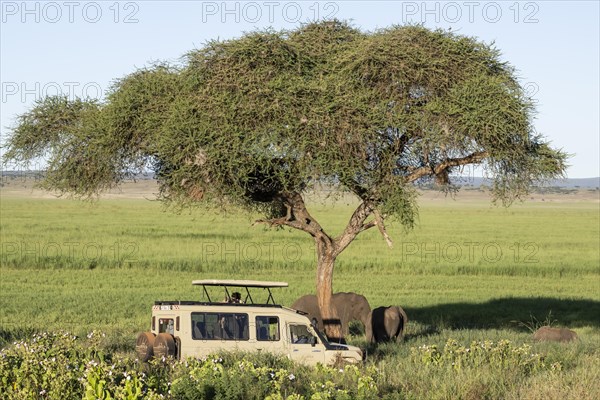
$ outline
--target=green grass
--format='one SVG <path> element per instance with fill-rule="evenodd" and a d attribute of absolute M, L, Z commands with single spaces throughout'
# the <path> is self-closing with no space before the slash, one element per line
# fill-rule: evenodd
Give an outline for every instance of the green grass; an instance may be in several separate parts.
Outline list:
<path fill-rule="evenodd" d="M 507 209 L 493 207 L 483 200 L 457 201 L 442 198 L 422 200 L 418 227 L 408 233 L 393 223 L 389 228 L 395 247 L 389 250 L 376 229 L 363 233 L 337 261 L 334 281 L 335 291 L 354 291 L 364 294 L 373 306 L 400 304 L 410 315 L 406 345 L 367 346 L 360 332 L 351 341 L 368 348 L 372 359 L 384 372 L 381 384 L 409 393 L 415 398 L 438 397 L 488 398 L 486 385 L 498 386 L 494 393 L 507 398 L 543 398 L 539 394 L 583 397 L 598 392 L 600 321 L 600 217 L 598 201 L 570 201 L 520 204 Z M 67 329 L 81 335 L 96 328 L 108 333 L 113 348 L 131 352 L 136 333 L 148 329 L 151 303 L 159 299 L 200 299 L 200 291 L 191 287 L 191 280 L 206 278 L 237 278 L 288 281 L 291 287 L 276 292 L 276 299 L 287 306 L 301 295 L 314 291 L 315 250 L 309 236 L 299 232 L 252 226 L 252 216 L 165 212 L 159 203 L 143 200 L 105 200 L 92 204 L 66 200 L 2 197 L 1 201 L 0 345 L 36 331 Z M 509 339 L 517 343 L 530 343 L 530 332 L 522 323 L 536 319 L 542 322 L 550 314 L 556 325 L 574 328 L 582 340 L 573 346 L 536 344 L 534 349 L 566 365 L 559 378 L 543 373 L 532 376 L 495 376 L 489 370 L 467 377 L 447 370 L 429 371 L 404 362 L 412 347 L 424 344 L 443 344 L 450 336 L 467 345 L 471 340 L 494 340 Z M 312 204 L 311 211 L 329 233 L 339 233 L 353 210 L 351 202 L 340 201 L 334 205 Z M 586 392 L 584 384 L 594 382 L 595 387 Z"/>
<path fill-rule="evenodd" d="M 310 271 L 315 267 L 314 245 L 307 235 L 297 231 L 269 230 L 261 226 L 252 226 L 253 218 L 243 215 L 228 216 L 196 213 L 164 213 L 161 205 L 155 202 L 139 200 L 106 200 L 93 204 L 62 200 L 32 200 L 7 198 L 2 200 L 2 261 L 4 267 L 52 268 L 137 267 L 202 272 L 230 272 L 234 268 L 257 270 L 287 268 Z M 598 252 L 599 216 L 597 203 L 518 205 L 508 209 L 492 207 L 484 202 L 462 204 L 446 199 L 441 204 L 431 201 L 422 206 L 419 224 L 413 231 L 404 232 L 401 226 L 392 225 L 389 230 L 395 241 L 394 249 L 388 249 L 376 230 L 365 232 L 339 257 L 337 266 L 339 271 L 392 271 L 412 274 L 457 275 L 550 276 L 554 277 L 596 275 L 598 271 Z M 353 209 L 352 205 L 338 204 L 334 206 L 317 205 L 312 211 L 329 233 L 340 233 Z"/>
<path fill-rule="evenodd" d="M 224 216 L 165 212 L 159 203 L 142 200 L 103 200 L 95 204 L 64 200 L 34 200 L 8 198 L 1 201 L 2 276 L 1 315 L 4 324 L 35 325 L 39 318 L 50 325 L 64 323 L 85 326 L 96 323 L 138 328 L 147 317 L 148 304 L 159 298 L 187 298 L 197 296 L 190 284 L 190 280 L 205 277 L 237 277 L 286 280 L 291 286 L 278 295 L 283 304 L 291 304 L 296 297 L 314 290 L 314 249 L 311 238 L 300 232 L 252 226 L 253 219 L 245 215 Z M 454 326 L 498 326 L 512 320 L 528 319 L 530 313 L 540 318 L 552 310 L 561 323 L 586 326 L 600 293 L 598 241 L 600 236 L 598 207 L 596 203 L 526 204 L 507 209 L 492 207 L 486 202 L 464 202 L 445 200 L 427 200 L 421 209 L 420 223 L 414 231 L 406 232 L 399 226 L 391 225 L 390 232 L 396 241 L 393 249 L 388 249 L 376 230 L 363 233 L 337 260 L 334 283 L 336 291 L 356 291 L 366 295 L 372 306 L 398 304 L 410 309 L 418 318 L 442 318 Z M 330 232 L 340 232 L 353 207 L 344 203 L 334 205 L 313 205 L 314 214 Z"/>

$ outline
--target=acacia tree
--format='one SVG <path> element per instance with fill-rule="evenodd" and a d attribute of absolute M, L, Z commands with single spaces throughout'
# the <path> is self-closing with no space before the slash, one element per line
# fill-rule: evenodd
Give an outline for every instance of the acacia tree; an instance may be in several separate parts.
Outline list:
<path fill-rule="evenodd" d="M 338 20 L 308 24 L 292 31 L 256 31 L 230 41 L 212 41 L 186 55 L 178 65 L 159 64 L 139 70 L 115 82 L 103 101 L 48 97 L 19 117 L 6 146 L 5 162 L 24 163 L 34 158 L 45 157 L 48 166 L 42 187 L 81 197 L 93 196 L 151 165 L 157 176 L 162 201 L 186 206 L 200 201 L 218 205 L 234 205 L 264 214 L 258 222 L 275 227 L 290 227 L 308 233 L 315 241 L 317 256 L 316 291 L 329 337 L 341 337 L 336 312 L 331 306 L 332 278 L 336 259 L 362 231 L 377 227 L 387 242 L 392 244 L 383 222 L 394 217 L 409 229 L 417 216 L 414 181 L 432 179 L 442 186 L 449 185 L 452 170 L 468 164 L 479 164 L 493 180 L 493 198 L 507 204 L 525 195 L 534 183 L 563 175 L 567 156 L 535 133 L 532 123 L 534 107 L 518 82 L 514 68 L 502 61 L 498 50 L 473 38 L 416 26 L 397 26 L 365 34 Z M 303 195 L 322 183 L 353 194 L 360 201 L 342 233 L 334 237 L 308 212 Z"/>

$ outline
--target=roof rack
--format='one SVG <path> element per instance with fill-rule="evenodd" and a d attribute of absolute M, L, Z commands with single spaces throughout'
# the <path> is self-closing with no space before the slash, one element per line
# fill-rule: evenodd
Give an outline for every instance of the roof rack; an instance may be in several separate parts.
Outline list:
<path fill-rule="evenodd" d="M 244 301 L 246 303 L 254 304 L 253 300 L 248 289 L 249 288 L 260 288 L 267 289 L 269 294 L 266 303 L 275 305 L 274 299 L 271 292 L 271 288 L 275 288 L 288 287 L 288 283 L 284 282 L 259 281 L 251 280 L 228 280 L 209 279 L 205 280 L 196 280 L 192 281 L 192 285 L 202 286 L 207 299 L 211 302 L 210 296 L 206 288 L 208 286 L 219 286 L 224 287 L 227 299 L 231 298 L 227 287 L 237 287 L 246 289 L 246 297 Z"/>
<path fill-rule="evenodd" d="M 205 280 L 196 280 L 192 281 L 192 285 L 215 286 L 247 287 L 266 288 L 284 287 L 288 287 L 288 282 L 255 281 L 257 280 L 228 280 L 208 279 Z"/>

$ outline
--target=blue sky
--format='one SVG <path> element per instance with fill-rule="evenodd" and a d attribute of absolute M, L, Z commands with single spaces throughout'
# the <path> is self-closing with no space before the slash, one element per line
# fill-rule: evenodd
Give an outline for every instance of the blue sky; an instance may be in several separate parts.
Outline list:
<path fill-rule="evenodd" d="M 329 16 L 350 21 L 358 28 L 369 31 L 394 24 L 421 23 L 432 28 L 450 29 L 495 44 L 502 52 L 503 58 L 517 68 L 522 82 L 537 103 L 536 130 L 571 155 L 568 178 L 600 177 L 599 75 L 600 1 L 429 1 L 201 1 L 49 1 L 1 1 L 0 80 L 2 85 L 1 120 L 1 137 L 5 138 L 16 116 L 30 108 L 36 98 L 60 92 L 67 95 L 101 97 L 113 79 L 121 77 L 155 60 L 177 60 L 181 55 L 211 39 L 228 39 L 258 28 L 293 28 L 306 21 Z"/>

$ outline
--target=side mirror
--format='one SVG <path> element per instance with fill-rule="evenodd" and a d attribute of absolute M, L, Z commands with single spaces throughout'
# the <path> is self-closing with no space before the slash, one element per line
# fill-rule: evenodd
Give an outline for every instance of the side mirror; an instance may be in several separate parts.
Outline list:
<path fill-rule="evenodd" d="M 310 343 L 313 348 L 316 344 L 317 340 L 315 336 L 311 336 L 310 339 Z"/>

